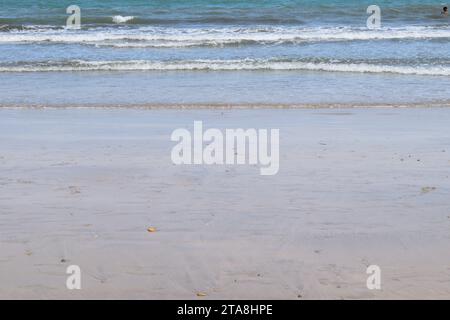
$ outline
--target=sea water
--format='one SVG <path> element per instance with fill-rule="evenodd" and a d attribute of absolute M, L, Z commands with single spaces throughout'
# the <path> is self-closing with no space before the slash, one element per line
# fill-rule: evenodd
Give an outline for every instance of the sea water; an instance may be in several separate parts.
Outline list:
<path fill-rule="evenodd" d="M 335 0 L 331 1 L 293 0 L 121 0 L 36 1 L 28 0 L 0 0 L 0 105 L 82 105 L 235 104 L 331 105 L 350 104 L 375 105 L 406 104 L 450 104 L 450 17 L 441 15 L 444 1 L 386 1 Z M 66 8 L 74 4 L 81 8 L 81 29 L 73 30 L 66 27 Z M 377 4 L 381 10 L 381 29 L 368 29 L 367 6 Z"/>

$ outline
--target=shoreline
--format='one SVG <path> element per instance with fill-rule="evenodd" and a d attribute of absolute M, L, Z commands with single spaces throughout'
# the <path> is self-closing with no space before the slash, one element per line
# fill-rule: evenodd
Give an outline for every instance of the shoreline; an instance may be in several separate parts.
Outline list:
<path fill-rule="evenodd" d="M 446 108 L 450 108 L 450 100 L 443 102 L 433 102 L 429 103 L 425 102 L 411 103 L 395 103 L 391 104 L 387 103 L 368 104 L 342 103 L 310 104 L 278 104 L 274 103 L 264 104 L 259 103 L 229 104 L 200 103 L 190 104 L 176 104 L 172 103 L 162 104 L 159 103 L 155 104 L 150 103 L 142 104 L 110 104 L 106 105 L 101 103 L 85 104 L 56 105 L 46 104 L 0 104 L 0 110 L 5 109 L 55 109 L 59 110 L 74 109 L 118 109 L 157 110 L 197 110 L 195 109 L 204 110 L 238 110 L 253 109 L 257 110 L 272 109 L 337 109 L 378 109 L 382 108 L 403 109 Z"/>

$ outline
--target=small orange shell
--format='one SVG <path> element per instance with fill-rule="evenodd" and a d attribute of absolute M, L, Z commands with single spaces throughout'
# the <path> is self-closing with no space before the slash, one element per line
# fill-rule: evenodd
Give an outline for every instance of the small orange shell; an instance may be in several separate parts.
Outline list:
<path fill-rule="evenodd" d="M 146 229 L 148 230 L 146 231 L 151 232 L 155 232 L 158 230 L 154 227 L 150 227 Z"/>

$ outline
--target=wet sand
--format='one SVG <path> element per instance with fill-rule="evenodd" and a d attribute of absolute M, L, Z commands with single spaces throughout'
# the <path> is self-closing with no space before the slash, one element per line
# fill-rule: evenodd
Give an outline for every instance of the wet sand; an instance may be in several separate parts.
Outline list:
<path fill-rule="evenodd" d="M 264 299 L 347 299 L 450 298 L 450 108 L 394 108 L 346 109 L 160 110 L 84 108 L 52 109 L 1 108 L 0 114 L 0 298 L 15 299 L 93 298 L 170 299 Z M 203 120 L 204 126 L 218 128 L 280 128 L 280 170 L 276 176 L 260 176 L 258 166 L 177 166 L 172 164 L 170 134 L 177 128 L 193 126 L 193 120 Z M 82 290 L 66 289 L 66 267 L 77 264 L 82 270 Z M 373 263 L 381 267 L 381 290 L 368 290 L 366 268 Z M 156 227 L 156 232 L 148 232 L 147 227 Z"/>

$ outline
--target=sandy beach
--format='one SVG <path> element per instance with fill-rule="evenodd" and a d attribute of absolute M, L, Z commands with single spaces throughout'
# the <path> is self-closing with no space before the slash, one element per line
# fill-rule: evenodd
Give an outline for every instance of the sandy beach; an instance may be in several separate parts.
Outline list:
<path fill-rule="evenodd" d="M 411 108 L 200 110 L 156 110 L 92 108 L 44 109 L 1 108 L 0 113 L 0 299 L 109 298 L 149 299 L 385 299 L 450 299 L 450 130 L 450 110 L 446 108 Z M 280 170 L 275 176 L 261 176 L 257 167 L 248 165 L 174 165 L 170 158 L 170 135 L 174 129 L 192 126 L 194 120 L 202 120 L 205 126 L 216 128 L 280 128 Z M 77 264 L 82 270 L 82 290 L 67 290 L 66 267 Z M 368 290 L 366 268 L 373 263 L 381 267 L 381 290 Z M 157 232 L 147 232 L 148 227 L 155 227 Z"/>

